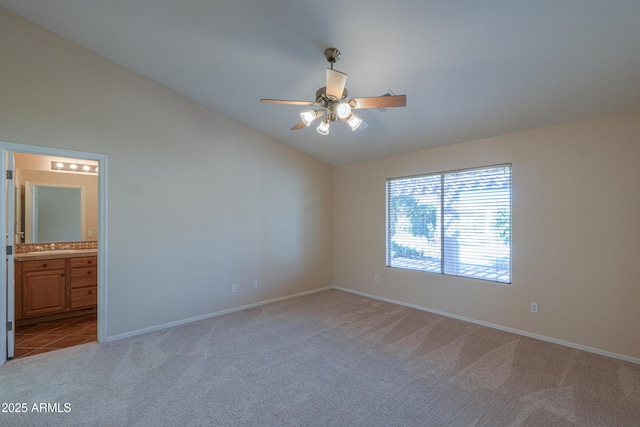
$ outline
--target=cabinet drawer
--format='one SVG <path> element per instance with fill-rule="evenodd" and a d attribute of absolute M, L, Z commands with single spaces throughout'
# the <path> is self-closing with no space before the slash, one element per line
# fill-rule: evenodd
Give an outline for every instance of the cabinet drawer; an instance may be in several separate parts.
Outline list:
<path fill-rule="evenodd" d="M 97 289 L 96 285 L 91 287 L 82 288 L 76 289 L 72 289 L 71 294 L 71 308 L 78 308 L 82 307 L 95 306 L 97 303 Z"/>
<path fill-rule="evenodd" d="M 70 258 L 70 265 L 72 268 L 77 267 L 85 267 L 96 266 L 97 264 L 97 257 L 93 256 L 89 256 L 91 257 L 84 257 Z"/>
<path fill-rule="evenodd" d="M 65 259 L 46 259 L 48 260 L 32 261 L 28 261 L 22 262 L 22 271 L 25 272 L 46 270 L 65 269 Z"/>
<path fill-rule="evenodd" d="M 97 267 L 84 267 L 80 268 L 71 268 L 71 288 L 76 288 L 97 285 Z"/>

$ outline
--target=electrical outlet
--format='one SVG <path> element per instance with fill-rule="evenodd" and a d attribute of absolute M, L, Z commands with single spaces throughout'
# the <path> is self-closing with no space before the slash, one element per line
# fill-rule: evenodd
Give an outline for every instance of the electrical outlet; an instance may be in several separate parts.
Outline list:
<path fill-rule="evenodd" d="M 540 313 L 539 312 L 539 307 L 537 302 L 531 302 L 530 305 L 530 312 L 536 314 Z"/>
<path fill-rule="evenodd" d="M 254 280 L 253 283 L 253 288 L 256 289 L 258 288 L 258 280 Z"/>
<path fill-rule="evenodd" d="M 380 279 L 379 281 L 379 277 L 378 275 L 374 275 L 374 281 L 375 283 L 379 283 Z"/>
<path fill-rule="evenodd" d="M 237 284 L 232 284 L 231 289 L 233 293 L 237 292 Z"/>

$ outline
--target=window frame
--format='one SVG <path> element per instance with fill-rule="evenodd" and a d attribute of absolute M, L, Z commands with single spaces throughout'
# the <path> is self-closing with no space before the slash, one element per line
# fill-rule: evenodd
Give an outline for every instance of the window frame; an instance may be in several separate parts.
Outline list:
<path fill-rule="evenodd" d="M 512 284 L 513 274 L 512 266 L 513 262 L 513 244 L 512 235 L 513 213 L 513 168 L 511 162 L 499 164 L 420 174 L 396 177 L 386 179 L 385 184 L 385 261 L 386 267 L 407 270 L 485 281 L 508 285 Z M 462 274 L 453 274 L 446 272 L 445 263 L 445 240 L 444 236 L 445 228 L 445 197 L 446 191 L 445 186 L 446 176 L 468 172 L 496 169 L 508 168 L 508 219 L 509 239 L 507 255 L 508 259 L 506 270 L 508 274 L 508 280 L 501 280 L 498 274 L 495 279 Z M 406 266 L 392 265 L 393 252 L 392 247 L 392 237 L 396 234 L 392 234 L 391 215 L 392 198 L 390 184 L 395 181 L 410 180 L 431 177 L 439 177 L 440 183 L 438 206 L 439 210 L 438 223 L 440 254 L 440 271 L 435 271 L 424 268 L 414 268 Z"/>

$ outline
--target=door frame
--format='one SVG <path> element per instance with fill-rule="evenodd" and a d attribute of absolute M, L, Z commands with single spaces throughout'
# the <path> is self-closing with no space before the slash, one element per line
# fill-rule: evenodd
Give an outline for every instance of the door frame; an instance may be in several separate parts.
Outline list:
<path fill-rule="evenodd" d="M 5 200 L 7 204 L 6 215 L 6 221 L 7 226 L 6 235 L 6 245 L 14 247 L 16 239 L 15 229 L 16 221 L 16 197 L 15 177 L 4 179 L 4 187 L 7 192 Z M 6 261 L 6 268 L 7 292 L 6 291 L 7 299 L 7 314 L 6 318 L 8 322 L 12 321 L 15 326 L 15 263 L 14 258 L 15 250 L 11 253 L 7 253 L 5 257 Z M 10 328 L 5 328 L 7 332 L 6 349 L 6 359 L 14 357 L 15 345 L 15 327 Z M 8 152 L 4 157 L 6 167 L 10 170 L 15 170 L 14 157 L 13 153 Z"/>
<path fill-rule="evenodd" d="M 97 339 L 99 343 L 106 342 L 107 336 L 107 205 L 107 171 L 107 154 L 102 154 L 14 143 L 0 141 L 0 151 L 1 159 L 0 176 L 4 178 L 6 174 L 6 157 L 8 153 L 23 153 L 47 156 L 64 157 L 97 161 L 99 169 L 98 180 L 98 228 L 97 232 L 98 244 L 98 268 Z M 8 298 L 14 299 L 13 295 L 7 296 L 8 285 L 7 280 L 7 262 L 0 262 L 0 366 L 6 361 L 8 340 L 6 321 L 12 321 L 15 329 L 15 319 L 7 319 Z M 0 224 L 2 235 L 7 235 L 7 205 L 6 185 L 0 185 L 0 198 L 2 205 L 0 209 Z M 2 251 L 7 258 L 6 245 L 2 245 Z"/>

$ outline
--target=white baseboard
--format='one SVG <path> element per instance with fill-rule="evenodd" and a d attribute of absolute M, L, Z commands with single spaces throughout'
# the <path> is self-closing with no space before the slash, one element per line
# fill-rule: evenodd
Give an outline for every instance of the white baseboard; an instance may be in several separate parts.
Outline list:
<path fill-rule="evenodd" d="M 119 340 L 125 338 L 169 328 L 209 318 L 223 315 L 251 308 L 276 302 L 299 297 L 332 289 L 333 287 L 329 286 L 295 294 L 276 298 L 251 304 L 211 313 L 159 325 L 132 331 L 112 336 L 108 336 L 105 342 L 110 342 Z"/>
<path fill-rule="evenodd" d="M 421 306 L 378 296 L 337 286 L 331 288 L 338 290 L 378 300 L 408 307 L 472 323 L 536 339 L 573 348 L 637 364 L 640 364 L 640 358 L 636 358 L 578 344 L 533 333 L 503 326 L 470 318 L 436 310 Z"/>

